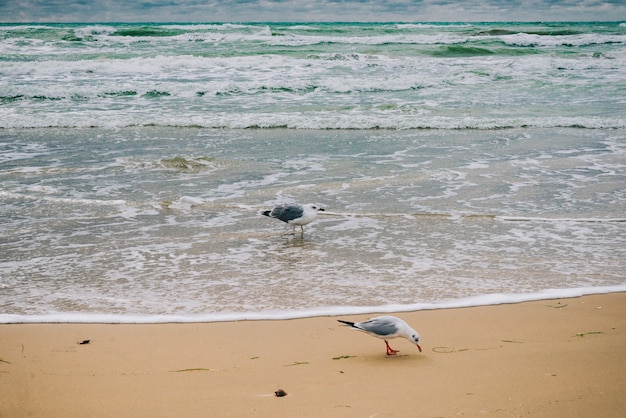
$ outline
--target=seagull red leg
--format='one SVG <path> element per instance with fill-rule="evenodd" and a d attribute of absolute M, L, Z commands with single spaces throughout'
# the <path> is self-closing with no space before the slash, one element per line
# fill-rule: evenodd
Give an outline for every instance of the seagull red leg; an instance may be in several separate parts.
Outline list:
<path fill-rule="evenodd" d="M 387 355 L 394 355 L 399 352 L 399 350 L 395 350 L 390 347 L 387 340 L 384 340 L 386 344 L 387 351 Z"/>

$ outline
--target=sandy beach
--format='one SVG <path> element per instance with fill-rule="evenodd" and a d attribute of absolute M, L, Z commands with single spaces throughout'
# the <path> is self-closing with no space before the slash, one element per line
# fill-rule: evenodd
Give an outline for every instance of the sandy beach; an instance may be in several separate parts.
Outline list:
<path fill-rule="evenodd" d="M 457 416 L 618 417 L 626 412 L 626 293 L 611 294 L 493 306 L 397 313 L 421 333 L 423 353 L 404 339 L 391 340 L 391 346 L 401 352 L 387 357 L 383 341 L 343 327 L 332 317 L 277 321 L 171 324 L 0 324 L 0 368 L 0 417 L 248 417 L 453 417 Z M 374 315 L 355 315 L 341 318 L 360 321 Z M 275 390 L 284 389 L 286 396 L 276 397 Z"/>

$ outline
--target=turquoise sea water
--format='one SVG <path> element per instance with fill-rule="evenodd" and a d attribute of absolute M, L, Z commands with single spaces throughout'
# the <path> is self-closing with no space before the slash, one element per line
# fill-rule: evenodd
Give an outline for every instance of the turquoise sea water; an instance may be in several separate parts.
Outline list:
<path fill-rule="evenodd" d="M 626 24 L 610 23 L 356 24 L 106 24 L 0 25 L 0 321 L 82 321 L 141 322 L 276 318 L 475 305 L 626 289 Z M 288 201 L 317 202 L 327 210 L 301 237 L 288 234 L 292 229 L 258 212 Z"/>

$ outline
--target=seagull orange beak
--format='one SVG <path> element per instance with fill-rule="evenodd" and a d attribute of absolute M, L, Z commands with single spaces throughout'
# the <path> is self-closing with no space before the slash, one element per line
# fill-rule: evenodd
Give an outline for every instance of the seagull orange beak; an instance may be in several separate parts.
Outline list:
<path fill-rule="evenodd" d="M 416 344 L 416 345 L 419 350 L 419 352 L 422 352 L 422 349 L 420 345 L 418 344 Z"/>

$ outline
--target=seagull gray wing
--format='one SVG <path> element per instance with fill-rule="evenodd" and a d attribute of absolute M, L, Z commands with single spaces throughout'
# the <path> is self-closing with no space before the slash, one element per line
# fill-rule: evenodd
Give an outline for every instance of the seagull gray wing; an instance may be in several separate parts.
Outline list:
<path fill-rule="evenodd" d="M 286 222 L 299 218 L 303 215 L 304 209 L 301 205 L 286 204 L 277 206 L 271 211 L 270 216 L 271 216 L 280 220 Z"/>
<path fill-rule="evenodd" d="M 381 336 L 387 336 L 395 334 L 399 331 L 398 325 L 393 322 L 380 318 L 375 318 L 373 319 L 356 324 L 357 327 L 367 332 Z"/>

